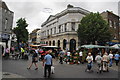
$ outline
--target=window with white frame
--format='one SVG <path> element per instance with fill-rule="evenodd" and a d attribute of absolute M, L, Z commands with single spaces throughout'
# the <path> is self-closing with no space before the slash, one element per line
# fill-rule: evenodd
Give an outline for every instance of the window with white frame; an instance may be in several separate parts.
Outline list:
<path fill-rule="evenodd" d="M 54 27 L 54 34 L 56 34 L 56 27 Z"/>
<path fill-rule="evenodd" d="M 65 23 L 64 30 L 66 33 L 67 29 L 67 23 Z"/>
<path fill-rule="evenodd" d="M 61 25 L 59 25 L 59 33 L 61 33 Z"/>
<path fill-rule="evenodd" d="M 109 26 L 112 27 L 112 22 L 113 21 L 109 20 Z"/>
<path fill-rule="evenodd" d="M 52 27 L 51 29 L 51 36 L 52 34 Z"/>
<path fill-rule="evenodd" d="M 46 36 L 46 31 L 44 31 L 44 36 Z"/>
<path fill-rule="evenodd" d="M 5 22 L 5 31 L 7 29 L 8 19 L 6 19 Z"/>
<path fill-rule="evenodd" d="M 117 25 L 116 27 L 116 22 L 114 22 L 114 27 L 116 30 Z"/>
<path fill-rule="evenodd" d="M 49 30 L 47 30 L 47 35 L 49 35 Z"/>
<path fill-rule="evenodd" d="M 75 31 L 75 22 L 72 22 L 71 25 L 71 31 Z"/>

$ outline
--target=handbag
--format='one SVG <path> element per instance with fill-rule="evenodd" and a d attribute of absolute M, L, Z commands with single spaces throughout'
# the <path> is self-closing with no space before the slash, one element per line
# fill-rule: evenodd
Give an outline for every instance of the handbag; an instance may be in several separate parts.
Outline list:
<path fill-rule="evenodd" d="M 51 66 L 51 73 L 54 74 L 55 72 L 55 67 L 53 66 Z"/>

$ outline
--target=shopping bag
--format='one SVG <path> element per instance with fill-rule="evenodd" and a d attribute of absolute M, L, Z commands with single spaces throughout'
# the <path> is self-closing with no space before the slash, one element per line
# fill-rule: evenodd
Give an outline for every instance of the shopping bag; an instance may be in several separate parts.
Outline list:
<path fill-rule="evenodd" d="M 53 66 L 51 66 L 51 73 L 54 74 L 55 72 L 55 67 Z"/>

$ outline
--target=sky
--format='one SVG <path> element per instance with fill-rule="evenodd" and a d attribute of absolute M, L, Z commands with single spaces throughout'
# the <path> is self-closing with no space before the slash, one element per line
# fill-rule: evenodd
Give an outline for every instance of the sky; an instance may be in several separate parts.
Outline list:
<path fill-rule="evenodd" d="M 54 15 L 61 12 L 62 11 L 66 9 L 68 4 L 70 4 L 74 6 L 75 7 L 80 7 L 87 10 L 91 12 L 100 12 L 100 13 L 107 10 L 111 11 L 115 14 L 118 15 L 118 4 L 119 0 L 3 0 L 7 5 L 10 10 L 14 12 L 13 27 L 16 27 L 16 21 L 21 18 L 25 18 L 28 24 L 29 24 L 27 28 L 29 32 L 29 34 L 33 30 L 37 28 L 41 28 L 41 24 L 47 20 L 47 19 L 50 15 Z"/>

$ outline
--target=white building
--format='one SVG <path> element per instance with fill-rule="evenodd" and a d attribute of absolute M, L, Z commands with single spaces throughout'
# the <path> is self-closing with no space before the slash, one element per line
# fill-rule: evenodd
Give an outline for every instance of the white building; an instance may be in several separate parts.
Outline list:
<path fill-rule="evenodd" d="M 90 13 L 90 12 L 86 10 L 79 7 L 73 7 L 72 5 L 68 5 L 67 7 L 68 8 L 62 11 L 63 12 L 58 13 L 55 15 L 50 15 L 48 19 L 41 25 L 42 29 L 41 30 L 42 35 L 41 36 L 41 40 L 43 41 L 50 46 L 57 46 L 62 48 L 60 49 L 64 49 L 75 50 L 78 46 L 78 42 L 79 44 L 77 33 L 78 26 L 80 23 L 81 19 L 85 16 Z"/>
<path fill-rule="evenodd" d="M 13 18 L 14 13 L 11 11 L 10 11 L 5 2 L 1 1 L 0 2 L 0 41 L 1 43 L 5 43 L 7 47 L 9 47 L 10 49 L 11 44 L 12 32 Z"/>
<path fill-rule="evenodd" d="M 36 41 L 39 45 L 41 41 L 41 30 L 38 30 L 37 33 L 37 39 Z"/>

